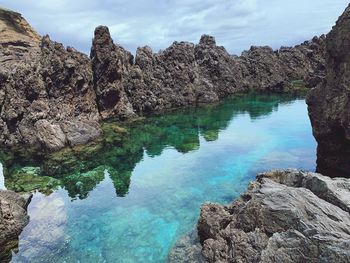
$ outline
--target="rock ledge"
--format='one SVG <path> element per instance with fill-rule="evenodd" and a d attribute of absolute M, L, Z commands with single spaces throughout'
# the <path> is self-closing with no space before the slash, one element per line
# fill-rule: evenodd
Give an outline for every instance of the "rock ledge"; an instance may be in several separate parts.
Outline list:
<path fill-rule="evenodd" d="M 198 224 L 198 233 L 202 247 L 202 253 L 206 262 L 325 262 L 350 262 L 350 218 L 349 214 L 350 208 L 350 179 L 333 179 L 314 173 L 310 173 L 294 170 L 274 171 L 258 175 L 256 181 L 251 183 L 246 193 L 229 206 L 224 206 L 208 203 L 201 208 L 201 215 Z"/>

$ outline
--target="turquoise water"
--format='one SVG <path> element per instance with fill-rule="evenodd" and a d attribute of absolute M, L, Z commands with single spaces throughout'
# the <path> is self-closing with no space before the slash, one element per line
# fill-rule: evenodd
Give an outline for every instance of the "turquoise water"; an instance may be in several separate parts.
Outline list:
<path fill-rule="evenodd" d="M 165 262 L 171 248 L 177 240 L 194 228 L 198 218 L 201 204 L 208 201 L 225 204 L 230 202 L 246 189 L 248 182 L 254 179 L 256 173 L 275 168 L 299 168 L 314 171 L 316 143 L 313 138 L 304 99 L 291 96 L 269 96 L 248 95 L 228 99 L 219 104 L 195 109 L 188 109 L 149 118 L 120 126 L 105 124 L 106 135 L 103 141 L 78 151 L 65 153 L 61 157 L 44 155 L 34 158 L 7 157 L 3 163 L 8 172 L 4 175 L 6 188 L 24 188 L 19 181 L 13 183 L 16 171 L 37 171 L 33 167 L 40 169 L 40 176 L 47 175 L 58 179 L 50 184 L 53 190 L 43 189 L 35 194 L 29 208 L 30 222 L 20 237 L 18 254 L 13 253 L 11 262 Z"/>

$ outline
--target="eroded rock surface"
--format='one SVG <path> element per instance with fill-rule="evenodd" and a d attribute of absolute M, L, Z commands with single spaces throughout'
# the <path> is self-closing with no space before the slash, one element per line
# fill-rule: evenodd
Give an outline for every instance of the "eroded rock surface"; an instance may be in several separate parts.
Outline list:
<path fill-rule="evenodd" d="M 326 38 L 326 78 L 316 88 L 311 91 L 307 100 L 310 118 L 312 123 L 313 133 L 318 143 L 317 156 L 317 170 L 325 175 L 350 177 L 350 85 L 350 71 L 348 67 L 350 60 L 350 5 L 342 15 Z"/>
<path fill-rule="evenodd" d="M 91 50 L 90 58 L 70 47 L 66 48 L 61 44 L 50 40 L 48 36 L 40 37 L 30 26 L 20 14 L 8 10 L 0 9 L 0 144 L 9 146 L 25 144 L 38 146 L 51 150 L 57 150 L 64 147 L 85 143 L 96 138 L 101 134 L 99 121 L 109 119 L 125 119 L 152 112 L 216 101 L 231 94 L 253 90 L 286 92 L 300 88 L 303 78 L 310 87 L 318 82 L 324 66 L 324 36 L 291 48 L 285 48 L 275 51 L 268 47 L 253 47 L 239 57 L 231 55 L 223 47 L 217 46 L 214 37 L 203 35 L 197 45 L 185 42 L 174 42 L 169 48 L 154 54 L 149 46 L 137 49 L 135 60 L 132 54 L 113 42 L 107 27 L 101 26 L 96 28 Z"/>
<path fill-rule="evenodd" d="M 22 231 L 24 227 L 28 224 L 29 220 L 26 210 L 27 210 L 27 206 L 31 198 L 31 195 L 21 196 L 11 191 L 4 190 L 0 190 L 0 262 L 9 262 L 11 258 L 11 249 L 15 249 L 18 244 L 18 236 Z"/>
<path fill-rule="evenodd" d="M 40 37 L 25 21 L 20 14 L 5 10 L 0 10 L 0 30 L 7 34 L 1 34 L 0 43 L 0 143 L 11 146 L 19 144 L 40 145 L 51 150 L 56 150 L 68 145 L 75 145 L 97 137 L 101 134 L 99 124 L 100 116 L 98 111 L 95 92 L 93 86 L 93 78 L 90 58 L 70 47 L 64 48 L 62 44 L 51 41 L 48 36 Z"/>
<path fill-rule="evenodd" d="M 285 171 L 274 171 L 258 175 L 257 180 L 250 184 L 248 191 L 228 207 L 209 203 L 202 206 L 200 219 L 198 223 L 198 235 L 203 246 L 202 253 L 207 262 L 296 262 L 350 262 L 350 218 L 349 214 L 350 208 L 350 179 L 333 179 L 314 173 L 308 173 L 295 170 L 287 170 Z"/>

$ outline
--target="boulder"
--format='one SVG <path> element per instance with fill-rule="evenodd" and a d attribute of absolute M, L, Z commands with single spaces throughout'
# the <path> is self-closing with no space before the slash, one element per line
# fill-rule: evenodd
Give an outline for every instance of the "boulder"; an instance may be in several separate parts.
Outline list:
<path fill-rule="evenodd" d="M 350 208 L 350 179 L 334 179 L 314 173 L 310 173 L 294 170 L 286 170 L 284 171 L 274 171 L 258 175 L 256 180 L 250 184 L 248 191 L 230 205 L 224 206 L 208 203 L 203 206 L 198 224 L 198 233 L 202 248 L 202 252 L 205 262 L 328 262 L 350 262 L 350 218 L 349 214 Z"/>

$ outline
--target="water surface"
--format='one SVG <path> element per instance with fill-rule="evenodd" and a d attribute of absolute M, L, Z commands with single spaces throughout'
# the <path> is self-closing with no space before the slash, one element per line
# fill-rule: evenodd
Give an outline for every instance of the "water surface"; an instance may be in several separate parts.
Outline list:
<path fill-rule="evenodd" d="M 275 168 L 297 168 L 314 171 L 316 143 L 313 138 L 304 99 L 291 96 L 269 96 L 245 95 L 228 99 L 219 104 L 193 109 L 188 109 L 153 117 L 126 124 L 109 123 L 104 126 L 106 136 L 98 143 L 54 154 L 24 157 L 19 154 L 4 158 L 3 163 L 7 168 L 5 184 L 7 188 L 22 191 L 37 188 L 42 191 L 35 194 L 29 208 L 30 222 L 20 237 L 19 252 L 11 257 L 13 262 L 165 262 L 170 249 L 178 239 L 193 229 L 197 221 L 201 204 L 207 201 L 225 204 L 230 202 L 246 189 L 248 182 L 254 179 L 256 173 Z"/>

